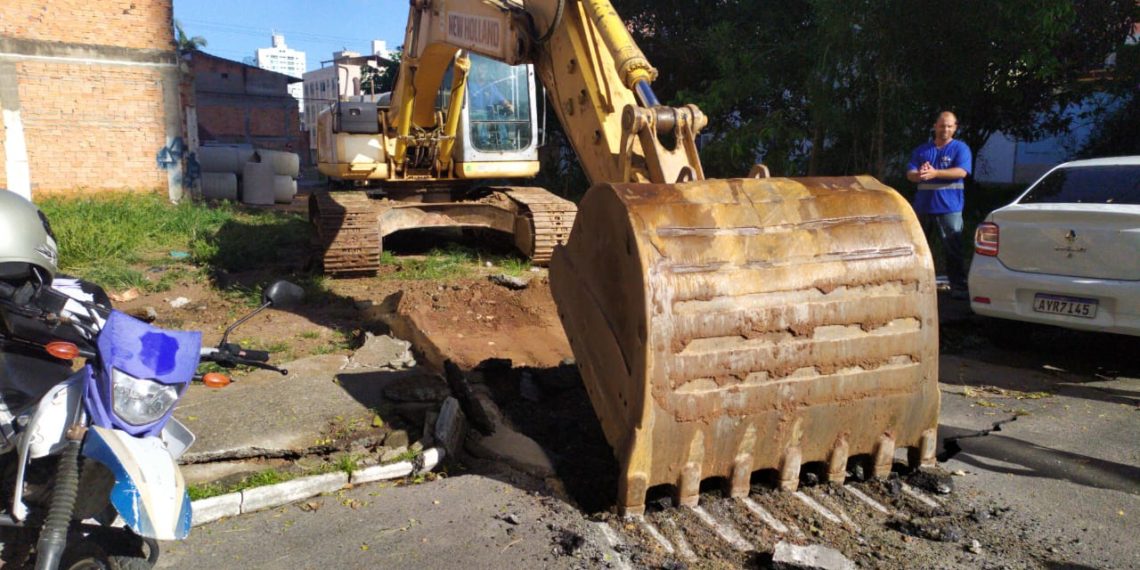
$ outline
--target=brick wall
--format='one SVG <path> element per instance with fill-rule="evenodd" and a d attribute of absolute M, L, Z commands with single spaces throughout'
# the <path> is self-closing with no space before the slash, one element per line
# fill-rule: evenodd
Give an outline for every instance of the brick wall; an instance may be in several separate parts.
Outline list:
<path fill-rule="evenodd" d="M 171 0 L 0 0 L 0 65 L 0 83 L 15 84 L 16 89 L 0 90 L 0 107 L 19 116 L 24 128 L 28 174 L 33 192 L 83 190 L 161 190 L 175 196 L 181 192 L 181 184 L 172 185 L 168 171 L 159 166 L 155 157 L 171 139 L 183 136 L 178 92 L 180 77 L 177 54 L 173 42 Z M 3 131 L 0 131 L 0 187 L 10 178 L 4 170 Z M 172 172 L 180 172 L 180 164 L 175 163 Z"/>
<path fill-rule="evenodd" d="M 252 135 L 256 137 L 273 136 L 283 136 L 285 133 L 285 127 L 287 124 L 287 109 L 264 109 L 257 113 L 251 115 L 250 126 L 250 131 Z M 293 127 L 293 134 L 299 135 L 299 127 L 295 118 L 291 124 Z M 299 115 L 295 103 L 290 102 L 295 117 Z"/>
<path fill-rule="evenodd" d="M 19 63 L 19 87 L 21 101 L 35 102 L 23 106 L 21 111 L 28 147 L 28 161 L 34 189 L 41 190 L 80 188 L 103 189 L 151 189 L 166 186 L 167 173 L 156 166 L 155 155 L 165 144 L 165 130 L 161 114 L 163 97 L 161 73 L 154 69 L 140 69 L 118 66 L 96 66 L 42 62 Z"/>
<path fill-rule="evenodd" d="M 173 42 L 171 0 L 3 0 L 3 8 L 0 12 L 0 35 L 24 39 L 141 49 L 170 50 Z"/>

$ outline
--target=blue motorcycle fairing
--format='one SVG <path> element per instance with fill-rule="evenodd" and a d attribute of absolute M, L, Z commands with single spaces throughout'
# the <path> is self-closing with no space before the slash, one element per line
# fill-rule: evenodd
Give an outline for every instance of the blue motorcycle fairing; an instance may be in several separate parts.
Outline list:
<path fill-rule="evenodd" d="M 110 499 L 123 521 L 139 536 L 164 540 L 179 540 L 187 538 L 192 522 L 191 502 L 177 464 L 158 437 L 139 438 L 114 429 L 92 427 L 87 433 L 82 450 L 84 456 L 103 464 L 113 473 L 115 480 Z"/>
<path fill-rule="evenodd" d="M 191 381 L 199 363 L 201 340 L 201 331 L 171 331 L 152 326 L 114 309 L 99 334 L 97 345 L 102 365 L 87 385 L 86 404 L 93 423 L 101 427 L 119 429 L 136 436 L 157 436 L 173 411 L 173 406 L 160 418 L 150 424 L 138 426 L 127 423 L 113 412 L 111 370 L 117 369 L 135 378 L 152 380 L 165 385 L 185 385 Z"/>

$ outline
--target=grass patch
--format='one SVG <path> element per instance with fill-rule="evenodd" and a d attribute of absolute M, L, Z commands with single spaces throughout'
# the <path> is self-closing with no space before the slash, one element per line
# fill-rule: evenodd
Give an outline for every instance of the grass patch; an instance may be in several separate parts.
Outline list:
<path fill-rule="evenodd" d="M 353 345 L 354 332 L 348 332 L 341 330 L 335 330 L 333 339 L 313 349 L 312 353 L 315 355 L 333 354 L 351 349 Z"/>
<path fill-rule="evenodd" d="M 164 196 L 151 193 L 103 194 L 85 197 L 48 197 L 38 204 L 51 222 L 59 246 L 61 270 L 115 290 L 134 287 L 150 292 L 167 290 L 180 280 L 200 278 L 202 273 L 171 260 L 171 252 L 188 252 L 193 263 L 213 269 L 239 271 L 291 262 L 296 256 L 308 252 L 309 224 L 300 215 L 261 211 L 247 211 L 228 203 L 213 206 L 187 201 L 177 205 L 170 204 Z M 149 275 L 151 266 L 164 270 Z"/>
<path fill-rule="evenodd" d="M 389 275 L 389 278 L 400 280 L 440 280 L 467 277 L 473 274 L 480 261 L 478 255 L 471 249 L 459 246 L 453 245 L 443 249 L 433 249 L 425 257 L 407 258 L 397 258 L 389 254 L 386 258 L 382 254 L 382 260 L 386 259 L 397 267 L 397 271 Z"/>
<path fill-rule="evenodd" d="M 450 244 L 445 247 L 433 249 L 423 256 L 399 257 L 387 251 L 382 252 L 380 260 L 381 264 L 395 267 L 395 271 L 385 275 L 386 278 L 396 280 L 442 280 L 473 277 L 481 273 L 485 263 L 491 263 L 497 272 L 515 276 L 521 276 L 531 271 L 531 262 L 514 256 L 489 255 L 485 252 L 459 244 Z"/>
<path fill-rule="evenodd" d="M 191 500 L 198 500 L 258 487 L 271 485 L 291 480 L 303 475 L 303 473 L 292 473 L 281 471 L 277 469 L 266 469 L 242 478 L 239 482 L 228 485 L 216 482 L 189 485 L 188 490 Z"/>
<path fill-rule="evenodd" d="M 415 459 L 422 452 L 413 449 L 409 449 L 406 451 L 398 455 L 392 459 L 389 463 L 397 463 L 405 461 L 411 461 Z"/>
<path fill-rule="evenodd" d="M 516 277 L 520 277 L 530 273 L 532 267 L 530 261 L 517 258 L 504 258 L 497 264 L 504 274 Z"/>
<path fill-rule="evenodd" d="M 195 501 L 222 495 L 228 493 L 225 486 L 219 483 L 213 482 L 208 483 L 190 484 L 187 489 L 190 499 Z"/>
<path fill-rule="evenodd" d="M 360 468 L 359 462 L 362 457 L 357 454 L 346 454 L 339 457 L 335 461 L 330 464 L 330 472 L 343 472 L 349 475 L 351 475 Z"/>

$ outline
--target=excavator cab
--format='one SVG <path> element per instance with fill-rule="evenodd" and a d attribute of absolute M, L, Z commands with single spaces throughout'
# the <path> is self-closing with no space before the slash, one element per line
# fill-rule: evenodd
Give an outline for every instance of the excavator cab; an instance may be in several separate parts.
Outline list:
<path fill-rule="evenodd" d="M 466 111 L 461 118 L 461 131 L 464 136 L 457 161 L 537 160 L 537 122 L 535 100 L 535 87 L 533 67 L 529 65 L 512 66 L 475 54 L 471 54 L 471 71 L 467 79 Z"/>

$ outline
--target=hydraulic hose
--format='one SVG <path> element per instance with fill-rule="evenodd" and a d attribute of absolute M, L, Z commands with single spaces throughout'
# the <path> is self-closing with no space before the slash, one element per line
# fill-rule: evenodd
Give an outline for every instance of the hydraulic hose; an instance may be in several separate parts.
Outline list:
<path fill-rule="evenodd" d="M 36 570 L 55 570 L 59 565 L 61 557 L 67 542 L 67 535 L 78 493 L 79 479 L 78 458 L 82 442 L 70 439 L 59 460 L 56 479 L 50 502 L 49 510 L 37 544 Z"/>

